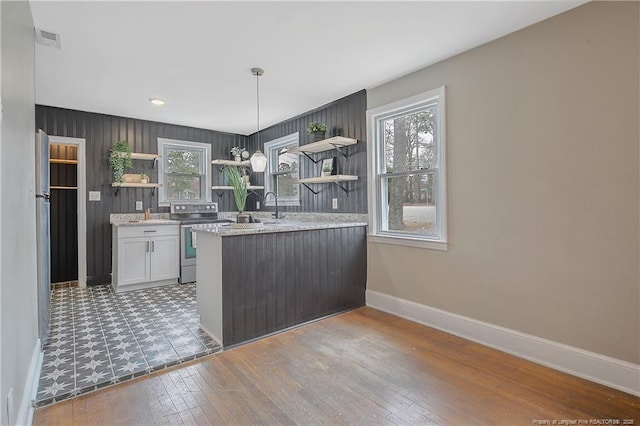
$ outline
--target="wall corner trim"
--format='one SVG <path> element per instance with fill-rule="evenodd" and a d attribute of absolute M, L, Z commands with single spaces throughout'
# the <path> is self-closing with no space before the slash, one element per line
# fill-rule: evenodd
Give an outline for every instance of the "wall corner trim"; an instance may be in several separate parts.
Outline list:
<path fill-rule="evenodd" d="M 31 425 L 33 420 L 34 410 L 33 401 L 36 399 L 40 375 L 41 368 L 43 360 L 43 353 L 41 350 L 41 343 L 40 339 L 37 339 L 34 346 L 24 386 L 24 390 L 15 425 Z"/>
<path fill-rule="evenodd" d="M 640 397 L 640 365 L 635 364 L 567 345 L 445 311 L 371 290 L 366 290 L 366 305 L 373 308 L 449 333 L 475 342 L 528 360 L 585 379 L 635 395 Z"/>

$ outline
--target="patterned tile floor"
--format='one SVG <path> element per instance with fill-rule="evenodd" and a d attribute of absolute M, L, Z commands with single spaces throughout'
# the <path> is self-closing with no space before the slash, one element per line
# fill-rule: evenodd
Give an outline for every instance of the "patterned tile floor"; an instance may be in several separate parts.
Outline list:
<path fill-rule="evenodd" d="M 52 289 L 51 312 L 51 335 L 44 349 L 44 357 L 35 406 L 42 406 L 162 369 L 189 360 L 219 351 L 220 345 L 203 332 L 198 326 L 195 295 L 195 284 L 166 286 L 115 294 L 110 285 L 83 288 L 72 287 Z"/>

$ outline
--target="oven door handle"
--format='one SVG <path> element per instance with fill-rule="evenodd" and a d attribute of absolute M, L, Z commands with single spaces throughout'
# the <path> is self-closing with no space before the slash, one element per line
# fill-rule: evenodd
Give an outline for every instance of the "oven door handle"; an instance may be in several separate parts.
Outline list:
<path fill-rule="evenodd" d="M 197 233 L 192 230 L 190 231 L 192 236 L 191 241 L 191 245 L 194 249 L 197 248 Z"/>

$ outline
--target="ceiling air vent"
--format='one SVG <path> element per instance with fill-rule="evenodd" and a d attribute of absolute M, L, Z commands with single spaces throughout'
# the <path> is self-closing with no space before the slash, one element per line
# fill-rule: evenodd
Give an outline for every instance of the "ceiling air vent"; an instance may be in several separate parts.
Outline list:
<path fill-rule="evenodd" d="M 61 47 L 60 35 L 55 33 L 50 32 L 40 29 L 36 28 L 35 33 L 36 31 L 36 41 L 40 44 L 60 49 Z"/>

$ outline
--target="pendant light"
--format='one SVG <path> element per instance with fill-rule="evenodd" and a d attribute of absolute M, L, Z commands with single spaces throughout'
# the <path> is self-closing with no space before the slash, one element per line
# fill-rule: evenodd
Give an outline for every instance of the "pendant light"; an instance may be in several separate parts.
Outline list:
<path fill-rule="evenodd" d="M 260 115 L 259 92 L 259 77 L 264 74 L 264 70 L 261 68 L 252 68 L 251 71 L 252 75 L 256 76 L 256 90 L 257 112 L 257 141 L 259 147 L 260 145 Z M 264 172 L 266 168 L 267 162 L 267 157 L 258 149 L 250 158 L 251 165 L 253 172 Z"/>

